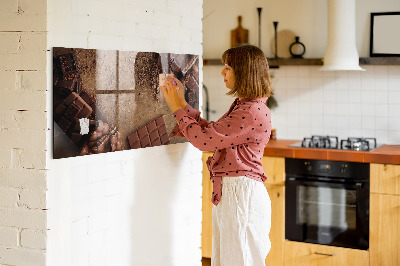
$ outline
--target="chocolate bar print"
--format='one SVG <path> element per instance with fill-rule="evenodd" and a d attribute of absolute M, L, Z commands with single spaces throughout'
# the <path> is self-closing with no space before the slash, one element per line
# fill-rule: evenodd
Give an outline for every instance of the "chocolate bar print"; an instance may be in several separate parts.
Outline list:
<path fill-rule="evenodd" d="M 186 142 L 186 138 L 174 137 L 170 138 L 169 134 L 177 123 L 166 103 L 160 88 L 160 82 L 165 82 L 166 74 L 172 74 L 184 84 L 186 101 L 195 109 L 199 108 L 199 55 L 147 52 L 104 50 L 54 47 L 53 52 L 53 117 L 54 121 L 53 138 L 53 157 L 54 159 L 142 148 Z"/>
<path fill-rule="evenodd" d="M 163 115 L 144 126 L 139 129 L 135 132 L 128 136 L 129 143 L 131 149 L 143 148 L 155 146 L 165 145 L 170 143 L 170 141 L 167 130 L 165 124 Z"/>

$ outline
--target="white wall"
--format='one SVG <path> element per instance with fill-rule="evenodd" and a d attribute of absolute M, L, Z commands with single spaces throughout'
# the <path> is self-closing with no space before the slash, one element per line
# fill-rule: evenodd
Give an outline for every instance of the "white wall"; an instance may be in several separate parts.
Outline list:
<path fill-rule="evenodd" d="M 204 0 L 203 36 L 204 54 L 204 58 L 220 58 L 221 54 L 230 46 L 230 31 L 237 27 L 237 16 L 242 15 L 242 26 L 249 30 L 249 44 L 258 45 L 258 15 L 257 8 L 262 7 L 261 20 L 261 47 L 268 58 L 274 55 L 273 51 L 274 33 L 273 21 L 279 21 L 277 31 L 290 31 L 300 37 L 300 41 L 304 43 L 306 47 L 306 53 L 304 56 L 308 58 L 320 58 L 324 56 L 327 38 L 327 0 L 282 0 L 278 1 L 270 0 L 254 0 L 250 1 L 232 0 L 222 0 L 218 1 L 210 0 Z M 356 0 L 356 39 L 357 47 L 360 57 L 369 57 L 370 12 L 400 11 L 400 2 L 397 0 Z M 281 48 L 277 48 L 279 53 Z"/>
<path fill-rule="evenodd" d="M 85 265 L 201 265 L 201 192 L 202 170 L 201 153 L 187 143 L 64 159 L 52 160 L 50 151 L 48 155 L 48 228 L 48 246 L 47 264 L 60 266 Z M 48 87 L 51 88 L 51 48 L 56 46 L 120 50 L 202 54 L 202 23 L 202 0 L 159 0 L 155 1 L 139 0 L 48 0 L 48 74 Z M 48 110 L 51 110 L 51 92 L 48 96 Z M 52 128 L 51 119 L 49 111 L 48 127 Z M 50 146 L 51 142 L 51 133 L 47 137 Z"/>
<path fill-rule="evenodd" d="M 46 132 L 46 43 L 47 36 L 46 29 L 46 0 L 37 0 L 34 5 L 29 1 L 2 0 L 0 4 L 0 265 L 44 265 L 46 258 Z"/>
<path fill-rule="evenodd" d="M 272 69 L 274 91 L 279 107 L 272 111 L 272 124 L 277 130 L 277 137 L 283 139 L 300 139 L 314 135 L 336 135 L 340 138 L 355 137 L 376 137 L 378 142 L 384 144 L 400 144 L 400 66 L 380 65 L 367 65 L 364 72 L 341 71 L 337 72 L 321 72 L 318 66 L 282 66 L 278 69 Z M 223 51 L 230 47 L 229 31 L 236 27 L 236 16 L 243 15 L 243 27 L 250 29 L 250 43 L 257 45 L 258 17 L 256 8 L 262 5 L 264 14 L 262 19 L 264 30 L 262 34 L 262 48 L 267 56 L 273 55 L 268 44 L 273 36 L 272 21 L 279 20 L 280 29 L 290 29 L 300 36 L 307 48 L 306 57 L 323 57 L 326 44 L 326 1 L 289 1 L 291 0 L 254 2 L 233 1 L 228 5 L 226 1 L 216 1 L 205 0 L 203 25 L 204 43 L 204 58 L 219 58 Z M 400 11 L 400 2 L 391 0 L 369 0 L 367 1 L 357 1 L 357 47 L 361 57 L 369 57 L 369 12 Z M 227 110 L 233 99 L 224 95 L 226 91 L 220 73 L 222 66 L 207 66 L 203 67 L 204 85 L 208 88 L 210 96 L 210 109 L 217 111 L 210 114 L 210 120 L 216 120 Z M 220 34 L 221 38 L 212 37 L 213 34 Z M 226 8 L 232 6 L 231 10 Z"/>

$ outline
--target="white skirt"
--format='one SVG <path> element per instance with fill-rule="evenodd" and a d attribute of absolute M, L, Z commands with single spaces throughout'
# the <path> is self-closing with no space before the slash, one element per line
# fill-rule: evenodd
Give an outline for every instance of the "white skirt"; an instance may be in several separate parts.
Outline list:
<path fill-rule="evenodd" d="M 243 176 L 237 177 L 222 177 L 222 195 L 221 200 L 217 206 L 213 205 L 212 218 L 213 227 L 212 248 L 212 266 L 260 266 L 265 265 L 265 259 L 271 247 L 269 235 L 271 224 L 271 202 L 267 191 L 263 183 Z"/>

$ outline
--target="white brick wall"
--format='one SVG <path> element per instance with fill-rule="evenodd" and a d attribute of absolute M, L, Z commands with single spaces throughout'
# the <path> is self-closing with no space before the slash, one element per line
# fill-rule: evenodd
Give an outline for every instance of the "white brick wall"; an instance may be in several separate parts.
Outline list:
<path fill-rule="evenodd" d="M 46 170 L 46 132 L 47 128 L 46 117 L 46 44 L 47 40 L 46 25 L 46 0 L 25 1 L 3 0 L 0 5 L 0 133 L 0 265 L 45 265 L 46 221 Z"/>
<path fill-rule="evenodd" d="M 201 265 L 201 189 L 202 173 L 201 153 L 188 143 L 57 160 L 50 159 L 52 154 L 48 153 L 47 168 L 49 169 L 47 198 L 48 218 L 47 264 L 60 266 L 81 265 L 158 265 Z M 48 49 L 59 46 L 98 49 L 202 54 L 202 24 L 202 0 L 158 0 L 154 1 L 140 0 L 50 0 L 48 4 Z M 51 50 L 48 54 L 48 72 L 51 72 Z M 52 144 L 50 131 L 47 136 L 48 145 Z M 51 89 L 46 102 L 51 106 Z M 47 80 L 47 87 L 51 88 L 51 74 Z M 52 128 L 50 116 L 47 127 Z"/>

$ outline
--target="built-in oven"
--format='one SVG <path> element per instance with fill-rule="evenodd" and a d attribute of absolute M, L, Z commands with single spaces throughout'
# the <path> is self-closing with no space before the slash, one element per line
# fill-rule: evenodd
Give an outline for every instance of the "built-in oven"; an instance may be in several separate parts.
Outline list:
<path fill-rule="evenodd" d="M 286 175 L 285 216 L 285 236 L 288 240 L 312 243 L 367 250 L 369 246 L 369 164 L 364 163 L 299 159 L 287 158 L 285 162 Z"/>

